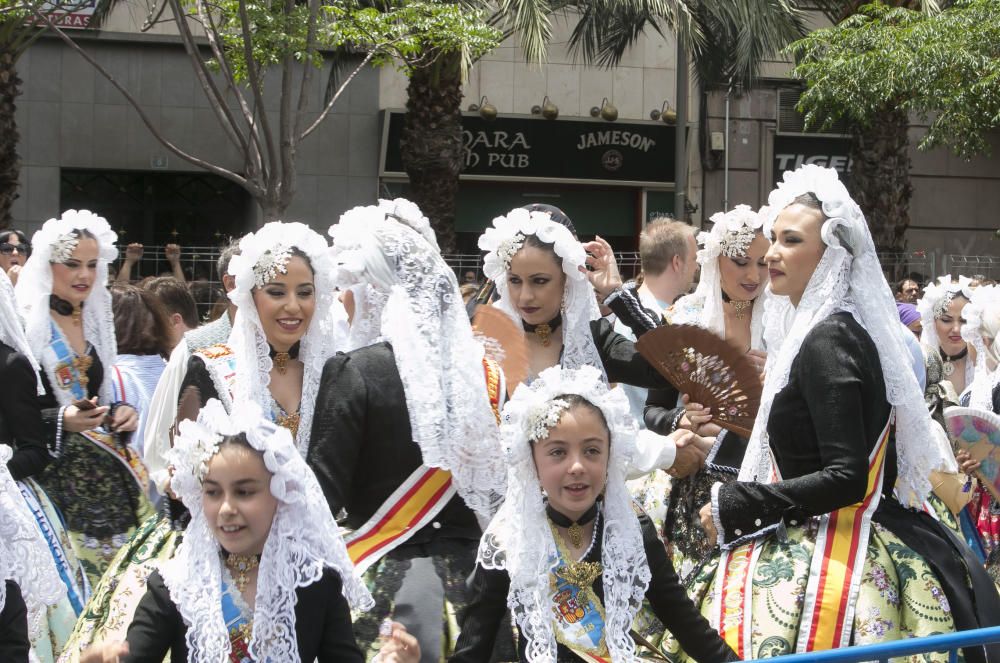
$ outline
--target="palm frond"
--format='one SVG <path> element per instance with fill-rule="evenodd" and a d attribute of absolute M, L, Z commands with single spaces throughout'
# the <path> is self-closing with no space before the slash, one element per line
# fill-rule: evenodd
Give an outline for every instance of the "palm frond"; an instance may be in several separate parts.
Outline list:
<path fill-rule="evenodd" d="M 579 20 L 571 35 L 569 42 L 570 50 L 585 62 L 607 67 L 617 66 L 624 54 L 648 28 L 662 35 L 664 27 L 673 30 L 691 47 L 703 43 L 704 35 L 694 20 L 696 5 L 690 0 L 578 0 L 572 4 L 580 13 Z"/>
<path fill-rule="evenodd" d="M 549 0 L 500 0 L 497 4 L 498 27 L 506 33 L 516 34 L 520 41 L 522 50 L 527 60 L 538 63 L 545 61 L 547 44 L 552 34 L 551 22 L 550 18 L 553 12 L 553 7 Z"/>

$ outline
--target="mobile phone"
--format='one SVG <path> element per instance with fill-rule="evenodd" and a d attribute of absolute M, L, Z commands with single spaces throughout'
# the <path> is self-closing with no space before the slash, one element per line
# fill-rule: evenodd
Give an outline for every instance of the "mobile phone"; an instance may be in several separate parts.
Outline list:
<path fill-rule="evenodd" d="M 80 410 L 89 410 L 94 409 L 98 406 L 92 401 L 88 400 L 78 400 L 71 403 L 75 406 Z"/>

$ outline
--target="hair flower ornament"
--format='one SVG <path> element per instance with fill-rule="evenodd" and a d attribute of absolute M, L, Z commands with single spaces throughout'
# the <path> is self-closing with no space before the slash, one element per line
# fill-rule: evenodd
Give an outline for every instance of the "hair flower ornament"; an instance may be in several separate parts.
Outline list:
<path fill-rule="evenodd" d="M 580 243 L 565 226 L 551 220 L 549 213 L 516 208 L 504 216 L 496 217 L 493 221 L 493 227 L 487 228 L 478 241 L 479 248 L 487 253 L 484 259 L 484 272 L 487 277 L 497 282 L 504 280 L 512 258 L 522 247 L 527 236 L 534 235 L 543 243 L 553 244 L 555 252 L 562 261 L 562 268 L 567 277 L 574 280 L 584 279 L 585 275 L 579 271 L 579 267 L 585 265 L 586 254 Z"/>
<path fill-rule="evenodd" d="M 741 204 L 729 211 L 716 213 L 709 218 L 714 225 L 710 231 L 698 233 L 697 240 L 703 247 L 697 254 L 698 263 L 703 266 L 720 255 L 735 258 L 744 257 L 757 232 L 761 231 L 763 224 L 763 217 L 749 206 Z"/>
<path fill-rule="evenodd" d="M 536 404 L 525 418 L 525 428 L 528 439 L 534 443 L 547 437 L 551 428 L 555 426 L 569 405 L 564 399 L 554 399 L 548 402 Z"/>

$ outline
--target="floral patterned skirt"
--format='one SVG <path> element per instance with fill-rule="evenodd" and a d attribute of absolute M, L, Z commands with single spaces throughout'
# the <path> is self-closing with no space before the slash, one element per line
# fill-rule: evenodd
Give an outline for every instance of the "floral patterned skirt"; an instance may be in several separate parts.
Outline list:
<path fill-rule="evenodd" d="M 927 562 L 885 527 L 873 522 L 854 618 L 853 644 L 860 645 L 955 631 L 951 608 L 940 581 Z M 783 542 L 772 536 L 765 542 L 752 578 L 751 658 L 765 658 L 794 653 L 810 565 L 815 547 L 816 528 L 812 526 L 787 528 L 787 539 Z M 714 589 L 719 558 L 717 554 L 693 575 L 688 586 L 689 594 L 708 619 L 714 614 Z M 663 647 L 679 661 L 689 660 L 669 633 L 664 636 Z M 925 654 L 913 660 L 946 662 L 948 654 Z"/>
<path fill-rule="evenodd" d="M 171 528 L 169 519 L 155 515 L 144 521 L 126 545 L 120 548 L 100 582 L 95 588 L 69 639 L 60 663 L 74 663 L 78 661 L 80 652 L 91 645 L 100 642 L 124 641 L 127 631 L 139 602 L 146 592 L 147 579 L 152 571 L 162 562 L 172 557 L 180 541 L 180 533 Z"/>

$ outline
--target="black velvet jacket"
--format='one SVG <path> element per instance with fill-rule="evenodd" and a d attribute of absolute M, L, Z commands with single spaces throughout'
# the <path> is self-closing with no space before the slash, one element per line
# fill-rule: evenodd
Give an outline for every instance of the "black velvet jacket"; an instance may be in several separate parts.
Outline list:
<path fill-rule="evenodd" d="M 36 376 L 27 358 L 6 345 L 0 343 L 0 384 L 4 385 L 5 395 L 0 401 L 0 443 L 10 445 L 14 450 L 12 458 L 8 462 L 8 468 L 16 481 L 40 474 L 50 462 L 51 458 L 46 447 L 45 435 L 37 391 Z"/>
<path fill-rule="evenodd" d="M 28 635 L 27 610 L 18 585 L 13 580 L 6 580 L 6 598 L 3 608 L 0 612 L 0 660 L 4 663 L 27 663 L 29 659 L 30 642 Z"/>
<path fill-rule="evenodd" d="M 349 607 L 341 592 L 342 587 L 340 577 L 335 570 L 327 568 L 318 582 L 296 590 L 297 601 L 295 607 L 297 642 L 302 661 L 325 663 L 363 663 L 364 659 L 354 638 Z M 146 593 L 138 604 L 126 637 L 130 653 L 122 658 L 122 663 L 161 663 L 170 650 L 170 663 L 187 663 L 186 626 L 158 571 L 154 571 L 149 578 Z"/>
<path fill-rule="evenodd" d="M 55 449 L 57 445 L 56 434 L 59 412 L 61 408 L 46 374 L 43 370 L 42 377 L 45 390 L 45 395 L 37 397 L 41 411 L 45 440 L 50 450 Z M 104 376 L 104 369 L 95 347 L 91 346 L 88 352 L 92 359 L 91 364 L 87 371 L 88 380 L 87 391 L 88 397 L 92 398 L 99 395 Z M 34 386 L 30 393 L 35 394 Z"/>
<path fill-rule="evenodd" d="M 612 326 L 606 319 L 591 321 L 591 331 L 609 382 L 619 383 L 648 388 L 670 388 L 669 382 L 639 354 L 633 341 L 614 331 Z M 623 288 L 618 296 L 607 305 L 618 318 L 631 329 L 637 339 L 646 332 L 656 327 L 660 322 L 651 313 L 642 307 L 631 288 Z"/>
<path fill-rule="evenodd" d="M 688 596 L 676 573 L 651 520 L 643 513 L 639 517 L 647 557 L 652 577 L 646 595 L 657 617 L 676 638 L 686 653 L 700 663 L 740 660 L 703 617 Z M 462 616 L 461 631 L 454 654 L 448 663 L 482 663 L 489 660 L 502 618 L 506 613 L 510 579 L 506 571 L 490 570 L 477 566 L 472 581 L 472 598 Z M 601 520 L 595 545 L 585 559 L 600 562 L 603 525 Z M 579 661 L 575 655 L 559 643 L 557 654 L 557 661 Z M 603 580 L 599 576 L 592 586 L 596 595 L 603 601 Z M 525 660 L 525 639 L 519 638 L 519 655 L 521 662 Z"/>

